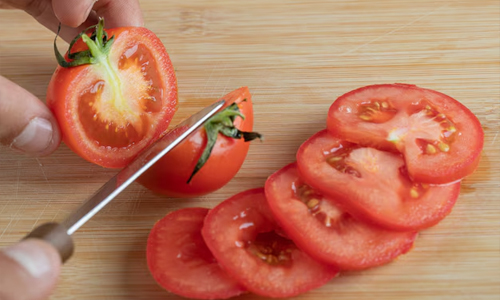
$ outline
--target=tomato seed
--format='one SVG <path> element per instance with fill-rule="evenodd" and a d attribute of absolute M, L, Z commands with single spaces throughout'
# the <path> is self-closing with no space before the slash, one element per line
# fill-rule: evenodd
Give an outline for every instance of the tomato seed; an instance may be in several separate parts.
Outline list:
<path fill-rule="evenodd" d="M 371 121 L 373 118 L 371 116 L 364 114 L 362 115 L 360 115 L 359 118 L 365 121 Z"/>
<path fill-rule="evenodd" d="M 419 194 L 415 187 L 414 187 L 410 189 L 410 196 L 413 198 L 418 198 L 419 196 Z"/>
<path fill-rule="evenodd" d="M 314 198 L 312 199 L 307 202 L 307 206 L 309 209 L 313 209 L 315 207 L 319 205 L 320 201 L 318 199 Z"/>
<path fill-rule="evenodd" d="M 449 145 L 445 143 L 441 142 L 438 145 L 439 149 L 443 152 L 448 152 L 450 149 Z"/>
<path fill-rule="evenodd" d="M 426 153 L 429 154 L 434 154 L 438 151 L 437 150 L 433 145 L 429 144 L 427 144 L 426 149 Z"/>

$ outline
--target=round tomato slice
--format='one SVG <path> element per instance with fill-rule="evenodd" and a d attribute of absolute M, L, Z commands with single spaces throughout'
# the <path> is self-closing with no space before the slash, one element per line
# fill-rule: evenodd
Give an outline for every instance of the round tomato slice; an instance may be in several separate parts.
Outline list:
<path fill-rule="evenodd" d="M 203 299 L 224 299 L 238 295 L 246 290 L 222 270 L 203 240 L 201 231 L 205 217 L 209 210 L 204 208 L 186 208 L 172 212 L 156 223 L 150 233 L 147 244 L 147 261 L 150 272 L 159 285 L 167 290 L 184 297 Z"/>
<path fill-rule="evenodd" d="M 195 132 L 170 152 L 163 157 L 149 169 L 137 181 L 152 191 L 172 197 L 191 197 L 203 195 L 219 189 L 229 182 L 241 168 L 249 149 L 250 144 L 244 136 L 237 138 L 229 137 L 217 131 L 223 127 L 216 127 L 222 123 L 219 115 L 228 113 L 233 108 L 245 118 L 235 115 L 233 119 L 225 118 L 235 129 L 240 131 L 244 134 L 251 134 L 258 138 L 258 134 L 250 132 L 253 126 L 253 111 L 251 95 L 247 87 L 243 87 L 233 91 L 221 98 L 229 105 L 226 109 L 210 119 L 206 125 Z M 208 158 L 201 158 L 206 155 L 209 139 L 207 135 L 207 126 L 209 126 L 211 138 L 214 143 Z M 193 172 L 199 164 L 200 159 L 205 162 L 193 176 Z"/>
<path fill-rule="evenodd" d="M 334 267 L 319 263 L 297 248 L 293 242 L 275 232 L 278 227 L 267 204 L 263 188 L 259 188 L 240 193 L 224 201 L 210 211 L 206 218 L 202 231 L 203 237 L 208 247 L 224 269 L 250 291 L 262 296 L 273 297 L 287 297 L 297 295 L 322 285 L 338 274 L 338 270 Z"/>
<path fill-rule="evenodd" d="M 296 163 L 292 163 L 270 176 L 266 182 L 265 191 L 269 206 L 279 224 L 290 238 L 304 251 L 314 258 L 325 263 L 332 264 L 343 270 L 355 270 L 364 269 L 388 263 L 398 256 L 407 252 L 411 249 L 417 234 L 416 232 L 397 232 L 385 230 L 359 221 L 338 207 L 333 200 L 316 191 L 306 184 L 299 175 Z"/>
<path fill-rule="evenodd" d="M 368 86 L 354 90 L 338 98 L 330 107 L 327 120 L 328 130 L 333 134 L 345 140 L 363 145 L 385 150 L 401 152 L 404 156 L 410 177 L 416 181 L 425 183 L 442 184 L 459 180 L 473 172 L 478 165 L 483 145 L 484 134 L 479 121 L 475 115 L 463 105 L 451 97 L 435 91 L 405 84 L 385 84 Z"/>
<path fill-rule="evenodd" d="M 327 196 L 335 199 L 342 209 L 359 219 L 369 221 L 391 230 L 410 231 L 415 231 L 435 225 L 451 211 L 458 197 L 460 188 L 460 182 L 440 186 L 416 183 L 410 180 L 404 162 L 400 154 L 382 151 L 367 147 L 361 147 L 339 139 L 329 134 L 327 130 L 323 130 L 314 135 L 301 145 L 297 153 L 297 163 L 300 174 L 307 184 Z"/>
<path fill-rule="evenodd" d="M 156 35 L 144 27 L 124 27 L 111 29 L 105 31 L 109 39 L 99 38 L 85 42 L 80 38 L 70 50 L 74 53 L 89 51 L 90 43 L 93 57 L 92 63 L 66 67 L 58 66 L 53 75 L 47 90 L 47 104 L 54 114 L 60 126 L 63 140 L 67 146 L 84 159 L 105 167 L 120 168 L 126 165 L 143 149 L 159 137 L 167 128 L 177 108 L 177 84 L 173 66 L 163 45 Z M 72 56 L 77 63 L 79 57 Z M 110 41 L 103 47 L 104 40 Z"/>

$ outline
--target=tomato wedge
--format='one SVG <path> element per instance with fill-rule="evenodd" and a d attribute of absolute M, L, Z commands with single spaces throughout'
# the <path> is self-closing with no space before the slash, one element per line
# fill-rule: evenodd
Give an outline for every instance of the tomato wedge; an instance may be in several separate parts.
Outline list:
<path fill-rule="evenodd" d="M 84 34 L 71 46 L 67 56 L 68 62 L 61 58 L 49 84 L 47 92 L 47 104 L 54 114 L 61 129 L 63 140 L 68 147 L 84 159 L 102 166 L 112 168 L 121 168 L 128 164 L 138 152 L 156 140 L 167 128 L 177 108 L 177 81 L 171 61 L 162 43 L 154 33 L 143 27 L 125 27 L 103 30 L 104 24 L 100 21 L 93 39 Z"/>
<path fill-rule="evenodd" d="M 267 204 L 263 188 L 258 188 L 240 193 L 222 202 L 208 213 L 202 231 L 203 237 L 208 247 L 224 269 L 250 291 L 263 296 L 272 297 L 286 297 L 293 296 L 320 286 L 338 274 L 338 270 L 334 267 L 319 263 L 297 248 L 293 242 L 274 232 L 278 227 Z"/>
<path fill-rule="evenodd" d="M 223 271 L 205 244 L 201 235 L 201 231 L 205 217 L 209 210 L 204 208 L 185 208 L 170 213 L 156 223 L 150 233 L 147 244 L 147 261 L 150 272 L 159 285 L 171 292 L 185 297 L 201 299 L 224 299 L 238 295 L 246 290 Z"/>
<path fill-rule="evenodd" d="M 249 141 L 261 135 L 251 132 L 253 125 L 253 109 L 251 95 L 247 87 L 241 87 L 222 97 L 229 106 L 213 117 L 201 128 L 191 135 L 177 147 L 163 157 L 139 178 L 138 182 L 154 192 L 173 197 L 191 197 L 203 195 L 219 189 L 229 182 L 240 169 L 246 157 L 250 145 Z M 231 128 L 230 134 L 237 133 L 238 138 L 224 135 L 222 131 L 228 128 L 223 122 L 229 123 Z M 210 153 L 206 153 L 208 148 L 212 149 Z M 193 172 L 199 165 L 198 172 Z M 229 114 L 226 118 L 220 116 Z"/>
<path fill-rule="evenodd" d="M 322 262 L 335 265 L 343 270 L 359 270 L 388 263 L 398 256 L 408 252 L 411 248 L 418 232 L 397 232 L 385 230 L 359 221 L 339 208 L 332 199 L 325 197 L 305 183 L 299 175 L 296 163 L 292 163 L 271 175 L 266 182 L 265 191 L 269 206 L 275 217 L 288 236 L 304 251 L 314 258 Z"/>
<path fill-rule="evenodd" d="M 484 134 L 478 119 L 469 109 L 451 97 L 435 91 L 406 84 L 384 84 L 363 87 L 350 92 L 339 97 L 331 106 L 328 113 L 327 126 L 330 132 L 341 139 L 367 146 L 390 151 L 398 151 L 404 155 L 409 175 L 413 180 L 424 183 L 441 184 L 457 181 L 470 174 L 475 170 L 479 162 L 483 146 Z"/>
<path fill-rule="evenodd" d="M 342 209 L 359 219 L 369 221 L 391 230 L 410 231 L 415 231 L 435 225 L 451 211 L 458 197 L 460 188 L 460 182 L 437 186 L 412 182 L 407 173 L 404 161 L 399 154 L 382 151 L 372 148 L 359 146 L 339 139 L 329 134 L 327 130 L 322 130 L 303 143 L 297 153 L 297 164 L 301 175 L 307 184 L 327 196 L 335 199 Z"/>

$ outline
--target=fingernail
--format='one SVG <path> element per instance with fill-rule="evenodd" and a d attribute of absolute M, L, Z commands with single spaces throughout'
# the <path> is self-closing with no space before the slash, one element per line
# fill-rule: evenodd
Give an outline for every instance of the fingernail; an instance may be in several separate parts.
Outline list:
<path fill-rule="evenodd" d="M 44 250 L 40 248 L 36 242 L 28 240 L 19 243 L 3 250 L 4 254 L 9 257 L 16 262 L 29 273 L 32 277 L 36 278 L 40 278 L 50 273 L 52 268 L 50 256 Z"/>
<path fill-rule="evenodd" d="M 46 119 L 37 117 L 32 119 L 19 135 L 13 140 L 10 146 L 15 149 L 25 152 L 34 154 L 41 153 L 48 148 L 52 139 L 53 135 L 53 130 L 51 122 Z"/>

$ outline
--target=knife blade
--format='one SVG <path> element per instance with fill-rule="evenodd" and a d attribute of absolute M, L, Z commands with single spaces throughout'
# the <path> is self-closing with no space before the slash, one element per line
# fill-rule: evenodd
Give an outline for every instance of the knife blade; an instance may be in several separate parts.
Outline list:
<path fill-rule="evenodd" d="M 28 234 L 25 238 L 40 238 L 50 243 L 59 251 L 62 261 L 65 262 L 73 253 L 74 247 L 71 235 L 75 232 L 110 202 L 146 171 L 150 167 L 179 144 L 187 137 L 221 109 L 225 103 L 224 99 L 217 102 L 201 110 L 182 122 L 140 153 L 132 162 L 120 171 L 107 182 L 91 196 L 75 211 L 71 214 L 61 223 L 46 223 L 38 227 Z"/>

